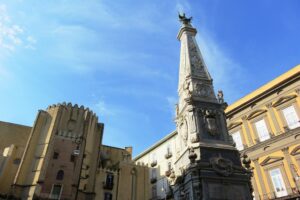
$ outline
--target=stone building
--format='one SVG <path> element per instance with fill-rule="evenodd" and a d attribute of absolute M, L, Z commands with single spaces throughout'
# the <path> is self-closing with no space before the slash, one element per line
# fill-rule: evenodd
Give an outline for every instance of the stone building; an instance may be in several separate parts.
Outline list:
<path fill-rule="evenodd" d="M 63 103 L 51 106 L 46 110 L 39 110 L 33 127 L 24 126 L 2 122 L 0 124 L 0 198 L 17 199 L 103 199 L 108 200 L 123 199 L 147 199 L 148 192 L 144 179 L 148 180 L 147 173 L 147 168 L 143 166 L 138 166 L 131 160 L 132 148 L 121 149 L 102 145 L 102 140 L 104 124 L 98 122 L 98 117 L 90 110 L 81 106 Z M 129 180 L 133 184 L 128 184 Z"/>

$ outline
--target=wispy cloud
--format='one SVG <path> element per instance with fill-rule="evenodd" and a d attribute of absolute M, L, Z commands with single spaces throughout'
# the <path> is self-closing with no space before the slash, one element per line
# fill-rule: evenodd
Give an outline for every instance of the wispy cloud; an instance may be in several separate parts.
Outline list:
<path fill-rule="evenodd" d="M 199 44 L 200 49 L 202 53 L 206 64 L 214 80 L 215 91 L 221 89 L 225 92 L 225 101 L 226 99 L 230 102 L 237 99 L 239 92 L 237 92 L 237 87 L 236 82 L 242 80 L 243 74 L 243 70 L 239 63 L 238 63 L 232 58 L 230 56 L 227 52 L 226 47 L 219 46 L 207 29 L 203 28 L 202 27 L 201 32 L 197 37 L 197 40 Z"/>
<path fill-rule="evenodd" d="M 100 99 L 93 107 L 97 110 L 94 110 L 98 113 L 99 113 L 103 116 L 112 116 L 116 114 L 114 110 L 106 104 L 106 102 L 102 99 Z"/>
<path fill-rule="evenodd" d="M 186 1 L 181 0 L 177 0 L 176 3 L 176 8 L 178 12 L 183 13 L 189 13 L 191 11 L 191 7 L 189 3 Z"/>
<path fill-rule="evenodd" d="M 0 49 L 2 48 L 3 49 L 11 51 L 9 52 L 15 51 L 16 47 L 24 45 L 25 49 L 29 47 L 33 49 L 35 47 L 33 46 L 36 42 L 35 39 L 31 36 L 27 36 L 27 40 L 23 38 L 26 38 L 26 35 L 24 35 L 24 30 L 20 25 L 16 24 L 12 21 L 10 16 L 7 10 L 7 6 L 4 4 L 0 4 Z"/>

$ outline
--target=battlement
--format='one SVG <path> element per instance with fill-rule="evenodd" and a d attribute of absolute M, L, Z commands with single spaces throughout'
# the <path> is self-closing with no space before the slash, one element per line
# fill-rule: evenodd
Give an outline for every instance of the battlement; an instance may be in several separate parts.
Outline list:
<path fill-rule="evenodd" d="M 90 107 L 85 107 L 82 105 L 80 105 L 80 108 L 78 104 L 74 104 L 74 106 L 71 102 L 65 103 L 67 102 L 63 102 L 61 103 L 53 104 L 48 106 L 47 109 L 47 110 L 56 109 L 60 107 L 64 107 L 66 109 L 71 110 L 75 109 L 75 110 L 87 112 L 92 113 L 90 114 L 94 117 L 98 117 L 93 111 L 88 108 Z"/>

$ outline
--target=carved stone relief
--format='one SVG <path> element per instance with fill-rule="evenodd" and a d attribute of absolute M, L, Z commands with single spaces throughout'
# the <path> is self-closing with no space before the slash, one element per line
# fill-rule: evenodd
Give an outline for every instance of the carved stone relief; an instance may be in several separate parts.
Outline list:
<path fill-rule="evenodd" d="M 193 75 L 202 76 L 200 77 L 205 77 L 206 75 L 203 64 L 202 60 L 195 44 L 195 41 L 191 38 L 189 38 L 188 41 L 189 50 L 190 55 L 191 69 Z"/>
<path fill-rule="evenodd" d="M 188 128 L 187 121 L 182 117 L 181 116 L 178 120 L 177 125 L 178 123 L 177 127 L 178 126 L 179 133 L 183 141 L 185 146 L 187 146 L 188 134 Z"/>
<path fill-rule="evenodd" d="M 189 129 L 191 133 L 193 133 L 197 132 L 196 121 L 196 119 L 193 111 L 191 111 L 188 113 L 189 119 Z"/>

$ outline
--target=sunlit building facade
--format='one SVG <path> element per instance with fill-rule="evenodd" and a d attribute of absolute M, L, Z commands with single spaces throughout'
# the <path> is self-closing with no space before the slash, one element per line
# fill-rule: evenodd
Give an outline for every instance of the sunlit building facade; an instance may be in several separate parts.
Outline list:
<path fill-rule="evenodd" d="M 300 64 L 292 69 L 247 95 L 229 106 L 226 110 L 228 130 L 236 144 L 236 148 L 240 150 L 241 155 L 247 154 L 252 161 L 253 173 L 252 184 L 254 188 L 255 199 L 295 198 L 300 196 L 300 107 Z"/>
<path fill-rule="evenodd" d="M 240 151 L 241 159 L 244 154 L 249 156 L 253 173 L 252 182 L 254 198 L 258 200 L 275 199 L 295 199 L 300 198 L 300 96 L 300 64 L 290 70 L 230 105 L 226 108 L 227 124 L 230 136 L 231 135 L 236 147 Z M 150 167 L 149 172 L 150 183 L 152 183 L 152 199 L 162 199 L 167 198 L 170 190 L 168 182 L 168 177 L 172 175 L 171 171 L 176 155 L 176 142 L 178 135 L 177 131 L 174 131 L 135 158 L 136 162 Z"/>

